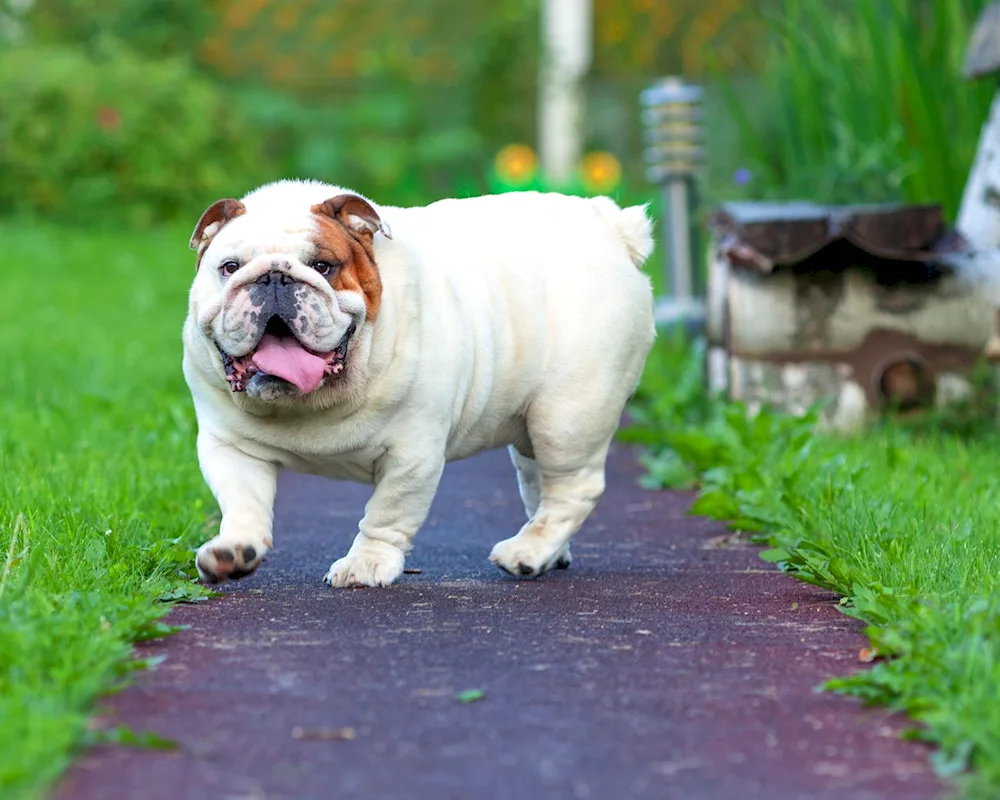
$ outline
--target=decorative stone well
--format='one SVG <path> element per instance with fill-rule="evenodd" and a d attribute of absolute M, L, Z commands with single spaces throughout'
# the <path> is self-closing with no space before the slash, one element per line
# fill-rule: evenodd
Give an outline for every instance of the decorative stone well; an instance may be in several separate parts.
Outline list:
<path fill-rule="evenodd" d="M 991 342 L 996 346 L 998 296 L 1000 292 L 1000 251 L 971 253 L 963 239 L 945 226 L 940 206 L 905 206 L 827 207 L 806 203 L 734 203 L 723 206 L 712 219 L 706 317 L 710 388 L 747 403 L 752 412 L 765 403 L 799 414 L 818 401 L 827 401 L 823 420 L 834 428 L 851 431 L 882 409 L 914 410 L 944 404 L 969 395 L 969 376 Z"/>

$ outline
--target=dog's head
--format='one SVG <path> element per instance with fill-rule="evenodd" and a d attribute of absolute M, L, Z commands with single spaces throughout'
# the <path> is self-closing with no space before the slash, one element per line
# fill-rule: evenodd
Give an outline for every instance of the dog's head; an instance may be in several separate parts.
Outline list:
<path fill-rule="evenodd" d="M 321 387 L 335 387 L 351 370 L 353 341 L 378 317 L 382 288 L 372 243 L 377 232 L 389 237 L 388 229 L 372 205 L 359 195 L 343 192 L 318 200 L 315 184 L 274 184 L 239 200 L 224 199 L 211 204 L 197 223 L 189 245 L 198 252 L 197 273 L 191 297 L 191 313 L 196 326 L 215 348 L 230 389 L 264 401 L 307 396 Z"/>

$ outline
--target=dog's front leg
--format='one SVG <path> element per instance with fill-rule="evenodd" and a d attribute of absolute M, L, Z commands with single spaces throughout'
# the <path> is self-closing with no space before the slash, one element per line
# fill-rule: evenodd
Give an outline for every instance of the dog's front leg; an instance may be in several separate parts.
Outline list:
<path fill-rule="evenodd" d="M 199 430 L 197 442 L 198 455 L 203 474 L 220 507 L 222 518 L 219 535 L 201 546 L 196 556 L 196 565 L 201 579 L 212 584 L 244 577 L 257 569 L 263 556 L 272 546 L 273 507 L 277 480 L 277 465 L 250 456 L 206 430 Z"/>
<path fill-rule="evenodd" d="M 332 587 L 355 587 L 388 586 L 398 578 L 403 570 L 405 554 L 411 547 L 413 538 L 426 518 L 443 470 L 444 458 L 427 457 L 426 450 L 408 451 L 408 457 L 395 456 L 391 450 L 376 463 L 374 492 L 366 507 L 364 517 L 359 524 L 359 531 L 347 555 L 333 563 L 324 579 Z"/>

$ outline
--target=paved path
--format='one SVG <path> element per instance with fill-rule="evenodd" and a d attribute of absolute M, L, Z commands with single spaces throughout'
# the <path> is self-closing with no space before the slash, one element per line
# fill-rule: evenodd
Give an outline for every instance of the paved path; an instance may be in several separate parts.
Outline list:
<path fill-rule="evenodd" d="M 337 799 L 566 798 L 688 800 L 933 798 L 940 794 L 922 746 L 895 738 L 903 723 L 848 699 L 813 691 L 824 678 L 858 668 L 859 627 L 836 611 L 834 597 L 775 572 L 756 558 L 753 548 L 733 545 L 718 524 L 684 516 L 690 496 L 640 491 L 631 454 L 619 450 L 612 459 L 608 493 L 574 544 L 574 567 L 528 583 L 505 577 L 485 560 L 492 544 L 516 531 L 523 514 L 507 455 L 496 452 L 449 467 L 435 507 L 407 567 L 422 569 L 388 590 L 330 591 L 320 581 L 331 560 L 347 548 L 368 493 L 366 488 L 289 475 L 280 484 L 275 551 L 257 575 L 226 587 L 224 599 L 177 609 L 170 618 L 192 630 L 141 648 L 143 655 L 166 654 L 165 664 L 107 702 L 109 720 L 156 731 L 181 743 L 176 753 L 104 748 L 85 755 L 61 785 L 63 800 Z M 483 689 L 483 700 L 463 705 L 456 692 Z M 355 738 L 332 738 L 350 727 Z"/>

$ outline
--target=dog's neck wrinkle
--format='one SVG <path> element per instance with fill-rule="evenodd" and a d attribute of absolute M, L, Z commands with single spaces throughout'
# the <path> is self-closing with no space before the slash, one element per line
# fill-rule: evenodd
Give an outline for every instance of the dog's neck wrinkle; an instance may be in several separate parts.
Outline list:
<path fill-rule="evenodd" d="M 419 375 L 420 358 L 408 352 L 422 339 L 413 332 L 413 324 L 419 324 L 419 283 L 408 276 L 393 274 L 393 280 L 382 282 L 381 310 L 375 321 L 366 321 L 352 337 L 356 342 L 355 354 L 349 359 L 348 374 L 353 392 L 338 405 L 337 422 L 346 421 L 355 413 L 372 410 L 373 398 L 377 398 L 382 412 L 388 411 L 386 404 L 390 406 L 404 402 Z"/>
<path fill-rule="evenodd" d="M 401 325 L 400 310 L 393 292 L 387 291 L 383 282 L 382 304 L 379 316 L 372 322 L 366 322 L 364 327 L 368 336 L 368 346 L 364 363 L 366 389 L 366 393 L 379 393 L 381 384 L 388 378 L 390 364 L 393 370 L 392 380 L 398 380 L 400 375 L 397 355 L 405 351 L 405 325 Z M 386 320 L 393 320 L 393 325 L 389 324 Z"/>

